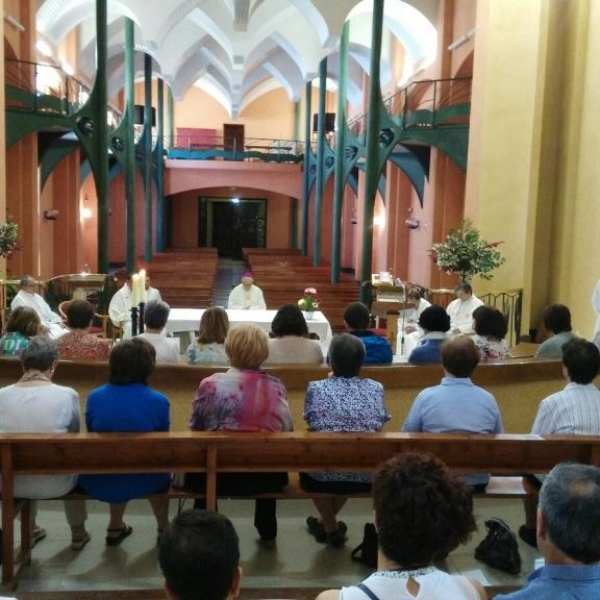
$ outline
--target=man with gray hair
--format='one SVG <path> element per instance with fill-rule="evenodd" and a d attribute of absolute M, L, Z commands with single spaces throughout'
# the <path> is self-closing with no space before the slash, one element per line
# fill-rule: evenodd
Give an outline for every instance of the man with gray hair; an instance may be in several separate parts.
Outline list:
<path fill-rule="evenodd" d="M 563 463 L 556 466 L 545 479 L 541 489 L 537 517 L 537 537 L 538 547 L 545 560 L 545 565 L 531 574 L 526 585 L 520 590 L 511 594 L 496 596 L 496 600 L 537 600 L 542 599 L 563 600 L 597 600 L 600 596 L 600 469 L 593 466 Z"/>
<path fill-rule="evenodd" d="M 28 275 L 26 275 L 20 279 L 20 289 L 10 304 L 13 312 L 17 307 L 24 306 L 31 308 L 38 313 L 44 329 L 52 338 L 56 339 L 70 331 L 64 323 L 62 317 L 53 311 L 41 295 L 36 292 L 37 288 L 37 283 L 35 279 Z"/>

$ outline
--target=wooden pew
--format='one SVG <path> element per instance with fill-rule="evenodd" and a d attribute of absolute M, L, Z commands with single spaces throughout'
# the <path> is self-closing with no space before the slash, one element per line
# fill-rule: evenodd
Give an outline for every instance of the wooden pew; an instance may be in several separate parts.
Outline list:
<path fill-rule="evenodd" d="M 229 472 L 261 472 L 330 470 L 335 471 L 371 471 L 379 464 L 399 452 L 428 452 L 442 459 L 451 468 L 459 472 L 487 472 L 504 475 L 519 475 L 525 472 L 545 473 L 559 462 L 569 461 L 600 466 L 600 436 L 557 436 L 503 435 L 374 433 L 370 434 L 293 432 L 289 433 L 173 432 L 142 434 L 25 434 L 0 436 L 1 473 L 2 477 L 3 585 L 14 585 L 17 575 L 14 570 L 14 476 L 21 475 L 71 473 L 152 473 L 170 471 L 205 472 L 207 479 L 206 492 L 207 508 L 214 510 L 217 497 L 216 488 L 217 474 Z M 27 536 L 21 564 L 27 564 L 30 552 Z M 24 524 L 26 536 L 28 521 L 25 517 Z"/>

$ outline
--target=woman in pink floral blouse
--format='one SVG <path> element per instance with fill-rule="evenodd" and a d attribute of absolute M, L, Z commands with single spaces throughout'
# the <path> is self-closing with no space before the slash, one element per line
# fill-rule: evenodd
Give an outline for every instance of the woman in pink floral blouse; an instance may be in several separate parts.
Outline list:
<path fill-rule="evenodd" d="M 225 373 L 216 373 L 202 380 L 194 398 L 189 426 L 195 431 L 292 431 L 292 418 L 287 399 L 287 393 L 282 381 L 261 370 L 262 363 L 268 358 L 268 335 L 257 325 L 247 323 L 230 329 L 225 340 L 225 350 L 232 366 Z M 218 493 L 224 495 L 250 496 L 271 491 L 279 491 L 288 484 L 287 473 L 234 473 L 218 476 Z M 256 501 L 254 524 L 263 542 L 273 543 L 277 535 L 276 504 L 275 499 L 260 499 Z M 204 491 L 205 485 L 204 473 L 186 475 L 186 486 Z"/>

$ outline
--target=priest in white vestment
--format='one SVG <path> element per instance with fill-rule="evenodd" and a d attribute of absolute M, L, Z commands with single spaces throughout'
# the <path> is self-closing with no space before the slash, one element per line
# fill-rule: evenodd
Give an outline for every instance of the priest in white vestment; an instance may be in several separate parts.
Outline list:
<path fill-rule="evenodd" d="M 132 274 L 121 288 L 113 295 L 109 304 L 109 316 L 113 325 L 120 327 L 123 331 L 122 339 L 131 339 L 131 319 L 132 297 Z M 159 290 L 150 286 L 150 278 L 146 274 L 146 282 L 143 302 L 160 302 L 162 299 Z"/>
<path fill-rule="evenodd" d="M 451 323 L 451 334 L 469 334 L 473 333 L 473 321 L 472 314 L 475 309 L 484 303 L 473 294 L 471 285 L 467 283 L 461 283 L 455 289 L 457 298 L 451 302 L 445 310 L 450 317 Z"/>
<path fill-rule="evenodd" d="M 229 295 L 228 304 L 228 309 L 261 310 L 266 310 L 266 304 L 264 299 L 262 290 L 257 286 L 253 284 L 254 280 L 251 272 L 245 272 L 242 276 L 241 283 L 234 288 Z"/>
<path fill-rule="evenodd" d="M 36 280 L 32 277 L 27 275 L 20 280 L 20 290 L 11 302 L 11 310 L 24 306 L 31 308 L 36 311 L 40 318 L 43 327 L 54 340 L 68 332 L 69 328 L 65 325 L 61 316 L 53 311 L 45 300 L 36 292 L 37 286 Z"/>

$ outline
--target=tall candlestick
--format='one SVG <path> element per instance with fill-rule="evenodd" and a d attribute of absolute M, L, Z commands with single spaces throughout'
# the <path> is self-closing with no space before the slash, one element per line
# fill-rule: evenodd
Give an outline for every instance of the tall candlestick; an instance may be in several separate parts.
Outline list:
<path fill-rule="evenodd" d="M 132 274 L 132 306 L 137 307 L 141 300 L 140 289 L 139 285 L 140 279 L 138 274 Z"/>
<path fill-rule="evenodd" d="M 146 296 L 146 270 L 142 268 L 139 272 L 139 278 L 140 284 L 139 282 L 140 290 L 140 302 L 145 302 Z"/>

